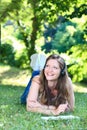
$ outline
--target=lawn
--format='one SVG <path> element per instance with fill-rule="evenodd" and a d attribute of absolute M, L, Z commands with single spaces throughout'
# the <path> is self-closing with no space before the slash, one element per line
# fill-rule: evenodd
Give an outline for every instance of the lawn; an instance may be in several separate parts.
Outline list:
<path fill-rule="evenodd" d="M 75 98 L 76 101 L 75 108 L 74 112 L 68 113 L 66 114 L 69 115 L 77 116 L 80 118 L 78 119 L 72 119 L 62 120 L 64 119 L 56 120 L 44 120 L 41 118 L 43 115 L 36 113 L 27 112 L 26 109 L 25 105 L 22 105 L 20 102 L 20 97 L 24 90 L 24 88 L 27 84 L 31 73 L 27 70 L 21 70 L 7 66 L 4 66 L 0 65 L 0 130 L 87 130 L 87 87 L 86 85 L 78 84 L 74 84 Z"/>

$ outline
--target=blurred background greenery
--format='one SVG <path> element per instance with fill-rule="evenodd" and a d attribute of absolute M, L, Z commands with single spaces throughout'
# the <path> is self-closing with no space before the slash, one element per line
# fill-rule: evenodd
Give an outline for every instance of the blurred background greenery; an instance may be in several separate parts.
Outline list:
<path fill-rule="evenodd" d="M 74 82 L 82 82 L 87 83 L 87 30 L 87 1 L 85 0 L 65 0 L 67 1 L 59 0 L 43 0 L 18 0 L 20 1 L 12 0 L 1 0 L 0 5 L 0 36 L 1 34 L 0 41 L 0 63 L 12 66 L 23 69 L 30 69 L 30 56 L 35 53 L 43 53 L 47 55 L 51 54 L 52 53 L 57 53 L 64 57 L 65 60 L 67 64 L 69 74 Z"/>

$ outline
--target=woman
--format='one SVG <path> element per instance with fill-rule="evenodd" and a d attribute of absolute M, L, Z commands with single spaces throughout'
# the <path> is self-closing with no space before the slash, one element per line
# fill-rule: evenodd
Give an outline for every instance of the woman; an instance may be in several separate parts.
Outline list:
<path fill-rule="evenodd" d="M 32 81 L 29 93 L 27 98 L 27 102 L 26 107 L 27 107 L 27 111 L 36 112 L 42 113 L 48 115 L 58 115 L 67 111 L 72 111 L 74 108 L 74 94 L 73 89 L 72 82 L 68 75 L 67 70 L 67 68 L 64 59 L 58 55 L 54 54 L 52 55 L 50 55 L 47 59 L 43 70 L 42 70 L 40 75 L 34 77 Z"/>

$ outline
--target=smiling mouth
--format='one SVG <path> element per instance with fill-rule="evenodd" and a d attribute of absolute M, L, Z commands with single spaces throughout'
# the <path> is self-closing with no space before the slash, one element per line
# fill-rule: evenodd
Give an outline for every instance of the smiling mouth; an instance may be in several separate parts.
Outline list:
<path fill-rule="evenodd" d="M 47 76 L 54 76 L 54 74 L 47 74 Z"/>

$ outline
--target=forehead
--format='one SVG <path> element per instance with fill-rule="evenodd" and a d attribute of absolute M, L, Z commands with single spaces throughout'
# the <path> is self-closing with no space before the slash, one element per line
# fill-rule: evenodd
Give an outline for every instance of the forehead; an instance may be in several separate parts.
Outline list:
<path fill-rule="evenodd" d="M 57 66 L 59 66 L 59 61 L 58 63 L 57 59 L 49 59 L 46 64 Z"/>

